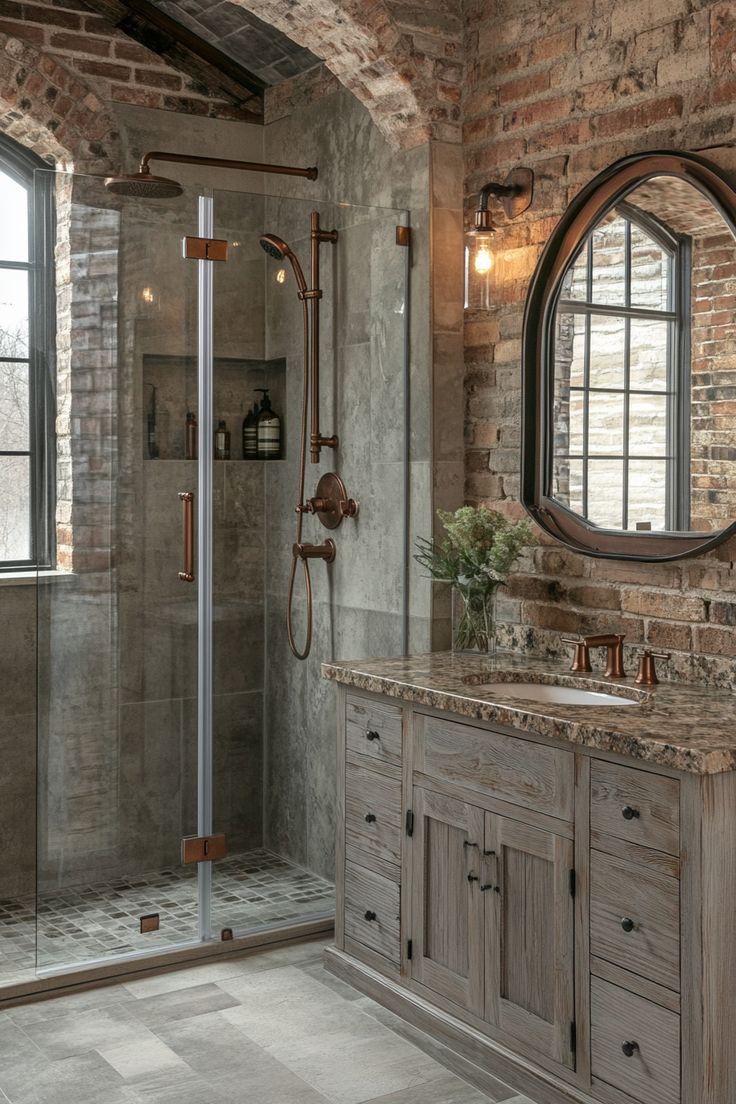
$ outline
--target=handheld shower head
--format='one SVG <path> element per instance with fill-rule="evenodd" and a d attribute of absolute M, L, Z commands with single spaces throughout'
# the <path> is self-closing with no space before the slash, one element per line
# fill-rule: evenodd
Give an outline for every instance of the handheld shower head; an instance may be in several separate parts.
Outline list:
<path fill-rule="evenodd" d="M 177 197 L 183 193 L 183 188 L 177 181 L 167 178 L 153 175 L 144 171 L 133 174 L 105 178 L 105 186 L 108 191 L 121 196 L 151 199 L 164 199 Z"/>
<path fill-rule="evenodd" d="M 303 271 L 297 257 L 286 242 L 275 234 L 263 234 L 259 239 L 260 246 L 269 256 L 276 260 L 288 259 L 292 266 L 301 298 L 307 292 L 307 286 Z"/>

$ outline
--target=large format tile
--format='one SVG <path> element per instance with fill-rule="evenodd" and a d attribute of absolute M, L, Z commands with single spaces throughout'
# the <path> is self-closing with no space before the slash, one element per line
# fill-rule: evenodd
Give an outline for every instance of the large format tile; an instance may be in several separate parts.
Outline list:
<path fill-rule="evenodd" d="M 53 1060 L 82 1055 L 90 1051 L 123 1043 L 142 1044 L 151 1036 L 144 1025 L 132 1015 L 129 1010 L 136 1007 L 132 1002 L 81 1012 L 77 1012 L 38 1022 L 25 1024 L 23 1029 L 47 1058 Z"/>
<path fill-rule="evenodd" d="M 237 1006 L 237 1000 L 213 984 L 204 984 L 191 988 L 139 999 L 131 1006 L 132 1012 L 141 1022 L 156 1031 L 172 1021 L 185 1020 L 212 1012 Z"/>
<path fill-rule="evenodd" d="M 7 1068 L 3 1067 L 0 1073 L 0 1086 L 12 1104 L 104 1104 L 129 1104 L 130 1099 L 125 1093 L 123 1080 L 117 1072 L 96 1053 L 92 1052 L 58 1061 L 48 1061 L 39 1055 L 36 1060 Z"/>

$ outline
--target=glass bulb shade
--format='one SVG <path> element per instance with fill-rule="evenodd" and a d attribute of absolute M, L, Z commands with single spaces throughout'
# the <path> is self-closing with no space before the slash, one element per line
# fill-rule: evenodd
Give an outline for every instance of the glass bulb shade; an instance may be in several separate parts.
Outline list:
<path fill-rule="evenodd" d="M 490 295 L 490 279 L 494 263 L 492 248 L 492 235 L 488 233 L 471 232 L 466 233 L 465 242 L 465 309 L 489 309 L 491 304 Z"/>

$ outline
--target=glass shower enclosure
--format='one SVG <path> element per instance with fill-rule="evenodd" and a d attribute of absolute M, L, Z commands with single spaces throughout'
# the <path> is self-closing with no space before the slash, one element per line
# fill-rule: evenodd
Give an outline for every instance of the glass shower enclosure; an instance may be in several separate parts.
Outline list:
<path fill-rule="evenodd" d="M 52 562 L 39 568 L 36 587 L 37 737 L 17 769 L 35 777 L 36 801 L 26 803 L 28 854 L 9 894 L 0 890 L 0 991 L 98 966 L 119 968 L 170 951 L 195 954 L 222 941 L 255 941 L 329 929 L 333 915 L 335 728 L 333 696 L 319 674 L 324 659 L 404 651 L 406 632 L 407 515 L 407 255 L 395 232 L 407 213 L 251 192 L 186 190 L 178 199 L 150 200 L 108 195 L 99 179 L 53 173 L 55 205 L 54 340 L 36 354 L 56 401 Z M 307 467 L 307 497 L 325 472 L 338 471 L 360 509 L 332 533 L 338 550 L 334 564 L 313 563 L 314 643 L 306 662 L 291 656 L 286 633 L 287 592 L 297 500 L 303 370 L 302 311 L 291 267 L 263 254 L 258 237 L 269 231 L 285 239 L 304 264 L 309 258 L 310 213 L 315 210 L 339 238 L 322 256 L 321 419 L 326 432 L 339 434 L 340 446 Z M 243 423 L 266 391 L 280 423 L 280 449 L 268 459 L 244 456 Z M 227 243 L 227 260 L 187 258 L 186 239 L 216 239 Z M 305 633 L 305 597 L 298 586 L 293 610 L 297 637 Z M 319 543 L 327 534 L 314 517 L 305 518 L 305 539 Z"/>

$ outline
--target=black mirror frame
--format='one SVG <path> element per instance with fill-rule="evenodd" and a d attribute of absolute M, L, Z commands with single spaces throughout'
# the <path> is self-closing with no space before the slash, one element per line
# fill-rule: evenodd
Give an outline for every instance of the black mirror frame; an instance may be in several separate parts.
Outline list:
<path fill-rule="evenodd" d="M 563 276 L 585 237 L 604 215 L 642 182 L 654 176 L 670 175 L 685 180 L 710 199 L 736 237 L 736 191 L 721 168 L 694 154 L 666 150 L 635 154 L 617 161 L 594 178 L 572 201 L 546 244 L 532 278 L 525 303 L 522 349 L 522 444 L 521 500 L 527 511 L 541 528 L 572 550 L 592 557 L 652 562 L 676 560 L 704 553 L 736 534 L 736 521 L 716 533 L 649 533 L 608 530 L 593 526 L 549 496 L 551 481 L 549 429 L 553 397 L 553 376 L 550 357 L 554 312 Z"/>

